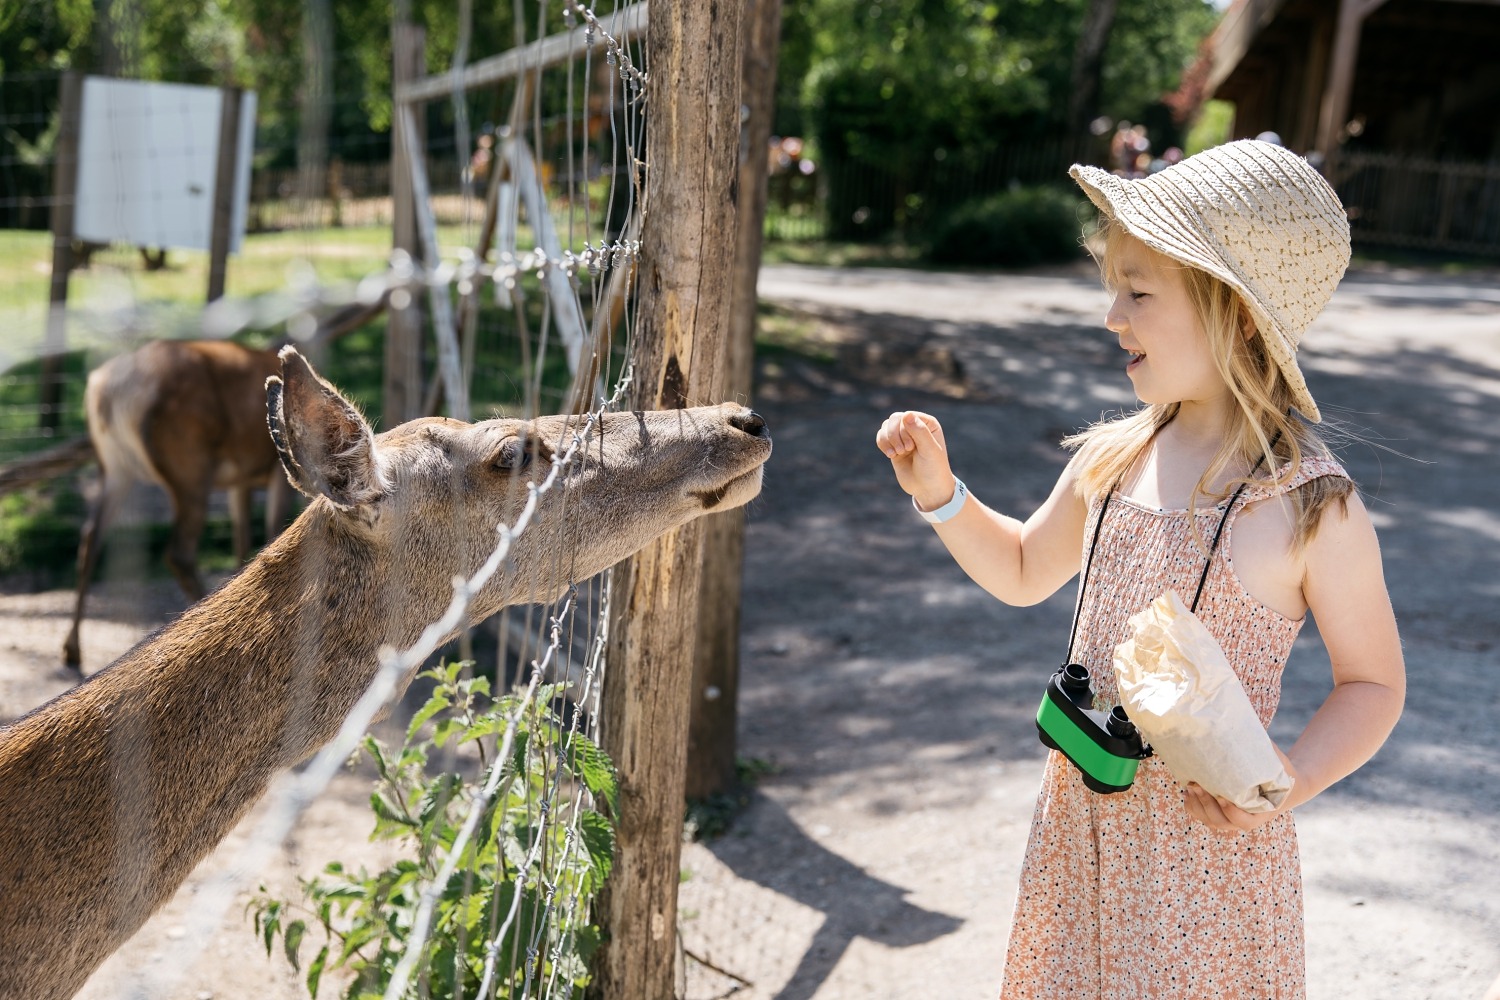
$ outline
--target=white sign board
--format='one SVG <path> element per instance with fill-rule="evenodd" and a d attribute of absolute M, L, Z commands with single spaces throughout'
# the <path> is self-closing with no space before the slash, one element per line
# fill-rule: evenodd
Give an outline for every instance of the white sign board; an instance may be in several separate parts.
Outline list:
<path fill-rule="evenodd" d="M 144 247 L 210 250 L 223 97 L 219 88 L 94 77 L 86 77 L 82 91 L 74 233 L 76 239 L 103 243 L 121 242 Z M 240 250 L 246 221 L 257 95 L 248 91 L 242 95 L 231 220 L 230 252 Z"/>

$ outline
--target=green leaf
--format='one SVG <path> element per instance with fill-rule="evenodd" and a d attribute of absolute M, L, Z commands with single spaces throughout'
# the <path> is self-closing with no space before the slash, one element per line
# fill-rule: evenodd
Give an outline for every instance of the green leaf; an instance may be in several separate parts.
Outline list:
<path fill-rule="evenodd" d="M 413 740 L 424 724 L 449 706 L 449 699 L 440 693 L 435 693 L 429 699 L 424 706 L 415 713 L 407 729 L 407 740 Z"/>
<path fill-rule="evenodd" d="M 390 783 L 392 780 L 382 746 L 373 736 L 366 735 L 361 743 L 371 758 L 381 779 Z"/>
<path fill-rule="evenodd" d="M 588 855 L 595 891 L 605 883 L 611 873 L 615 856 L 615 841 L 613 828 L 607 819 L 597 812 L 585 811 L 577 818 L 580 837 Z"/>
<path fill-rule="evenodd" d="M 531 743 L 530 735 L 526 730 L 522 729 L 516 733 L 513 743 L 513 750 L 510 767 L 512 775 L 524 775 L 528 772 L 527 761 Z"/>
<path fill-rule="evenodd" d="M 417 824 L 401 809 L 389 801 L 383 793 L 377 790 L 371 794 L 371 807 L 378 820 L 386 824 L 390 824 L 409 829 L 415 828 Z"/>
<path fill-rule="evenodd" d="M 306 925 L 304 921 L 299 919 L 292 922 L 285 928 L 283 944 L 286 958 L 294 970 L 300 970 L 300 961 L 298 950 L 306 931 Z"/>
<path fill-rule="evenodd" d="M 451 773 L 445 773 L 430 782 L 418 803 L 417 811 L 419 824 L 426 830 L 431 827 L 435 820 L 443 816 L 449 804 L 462 794 L 463 782 L 461 776 Z"/>
<path fill-rule="evenodd" d="M 614 766 L 608 755 L 586 736 L 580 733 L 570 733 L 563 744 L 563 762 L 569 773 L 582 782 L 596 799 L 607 803 L 611 816 L 619 816 L 618 781 Z"/>
<path fill-rule="evenodd" d="M 443 747 L 456 736 L 460 737 L 464 734 L 465 726 L 461 720 L 449 718 L 438 721 L 434 728 L 432 738 L 433 744 L 438 747 Z"/>
<path fill-rule="evenodd" d="M 309 996 L 315 998 L 318 991 L 319 986 L 329 955 L 329 947 L 325 944 L 319 951 L 310 965 L 307 973 L 306 982 Z"/>
<path fill-rule="evenodd" d="M 280 917 L 283 905 L 280 901 L 272 901 L 263 912 L 261 916 L 262 921 L 261 930 L 268 957 L 272 954 L 274 938 L 280 928 Z"/>
<path fill-rule="evenodd" d="M 340 967 L 363 946 L 380 937 L 385 930 L 385 926 L 378 920 L 368 919 L 355 924 L 344 937 L 341 953 L 335 964 Z"/>

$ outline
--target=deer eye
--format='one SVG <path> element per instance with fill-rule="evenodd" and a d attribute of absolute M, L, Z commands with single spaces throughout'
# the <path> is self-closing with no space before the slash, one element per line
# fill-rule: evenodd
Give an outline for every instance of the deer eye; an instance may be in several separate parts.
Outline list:
<path fill-rule="evenodd" d="M 503 443 L 493 459 L 493 466 L 500 470 L 514 472 L 523 471 L 531 465 L 536 449 L 535 439 L 525 440 L 519 437 L 511 437 Z"/>

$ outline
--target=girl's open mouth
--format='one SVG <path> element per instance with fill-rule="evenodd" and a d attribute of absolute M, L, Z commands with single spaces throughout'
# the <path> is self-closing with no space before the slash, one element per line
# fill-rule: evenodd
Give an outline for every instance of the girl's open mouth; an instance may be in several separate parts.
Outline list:
<path fill-rule="evenodd" d="M 1125 370 L 1129 372 L 1139 366 L 1144 360 L 1146 356 L 1143 352 L 1129 352 L 1130 356 Z"/>

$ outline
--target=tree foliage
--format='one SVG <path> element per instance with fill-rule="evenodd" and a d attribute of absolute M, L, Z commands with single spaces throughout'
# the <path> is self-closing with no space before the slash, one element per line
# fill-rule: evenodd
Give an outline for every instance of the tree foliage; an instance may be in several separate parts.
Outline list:
<path fill-rule="evenodd" d="M 818 138 L 828 156 L 844 151 L 900 156 L 898 146 L 977 147 L 1050 134 L 1064 124 L 1072 62 L 1087 4 L 1081 0 L 787 0 L 777 123 L 783 131 L 800 127 Z M 1173 87 L 1216 20 L 1215 9 L 1205 0 L 1120 0 L 1106 50 L 1098 115 L 1138 118 Z"/>
<path fill-rule="evenodd" d="M 787 0 L 777 128 L 810 136 L 822 163 L 844 174 L 848 165 L 858 165 L 874 180 L 840 181 L 846 187 L 863 183 L 891 191 L 889 195 L 864 191 L 851 198 L 835 195 L 832 220 L 837 233 L 846 201 L 872 211 L 887 224 L 897 224 L 912 193 L 933 186 L 933 160 L 978 164 L 1017 144 L 1053 143 L 1060 149 L 1078 148 L 1068 118 L 1074 60 L 1090 0 Z M 1216 12 L 1205 0 L 1119 0 L 1099 72 L 1098 107 L 1084 109 L 1088 117 L 1128 118 L 1176 127 L 1156 110 L 1215 23 Z"/>
<path fill-rule="evenodd" d="M 924 172 L 933 157 L 975 163 L 1010 145 L 1065 137 L 1074 60 L 1090 0 L 784 0 L 775 131 L 809 137 L 822 162 L 869 165 L 891 176 L 897 198 L 927 182 Z M 352 161 L 386 158 L 391 118 L 391 27 L 396 0 L 71 0 L 11 0 L 0 4 L 0 118 L 0 178 L 11 191 L 43 192 L 55 125 L 57 72 L 69 68 L 178 82 L 239 85 L 259 93 L 258 166 L 294 164 L 313 71 L 321 74 L 330 92 L 328 155 Z M 1099 71 L 1098 107 L 1086 113 L 1173 127 L 1156 104 L 1175 84 L 1217 16 L 1208 0 L 1115 0 L 1116 14 Z M 562 4 L 473 4 L 470 59 L 498 53 L 526 38 L 561 28 Z M 459 5 L 450 0 L 407 0 L 413 20 L 426 27 L 427 65 L 433 73 L 450 67 L 460 43 Z M 454 109 L 445 101 L 429 106 L 429 145 L 439 148 L 452 137 Z M 503 94 L 470 95 L 469 115 L 477 122 L 504 118 Z M 309 58 L 308 18 L 326 16 L 329 52 Z"/>
<path fill-rule="evenodd" d="M 146 80 L 247 88 L 258 93 L 257 166 L 296 164 L 299 130 L 309 91 L 308 62 L 328 75 L 329 154 L 348 160 L 382 160 L 390 154 L 392 0 L 370 3 L 365 0 L 6 0 L 0 3 L 0 193 L 14 205 L 50 191 L 50 170 L 58 124 L 59 74 L 68 70 Z M 459 41 L 458 5 L 449 0 L 410 0 L 412 20 L 426 27 L 426 61 L 433 72 L 450 67 Z M 472 60 L 515 46 L 515 4 L 474 4 L 469 53 Z M 306 19 L 325 9 L 332 28 L 327 52 L 308 59 Z M 439 144 L 452 135 L 452 104 L 434 102 L 429 117 L 432 141 Z M 473 96 L 474 114 L 479 121 L 496 116 L 498 94 Z M 521 5 L 529 38 L 537 32 L 535 5 Z M 548 5 L 549 31 L 561 27 L 561 5 Z M 31 212 L 19 225 L 45 225 L 45 214 Z M 17 218 L 0 213 L 0 225 L 17 225 Z"/>

